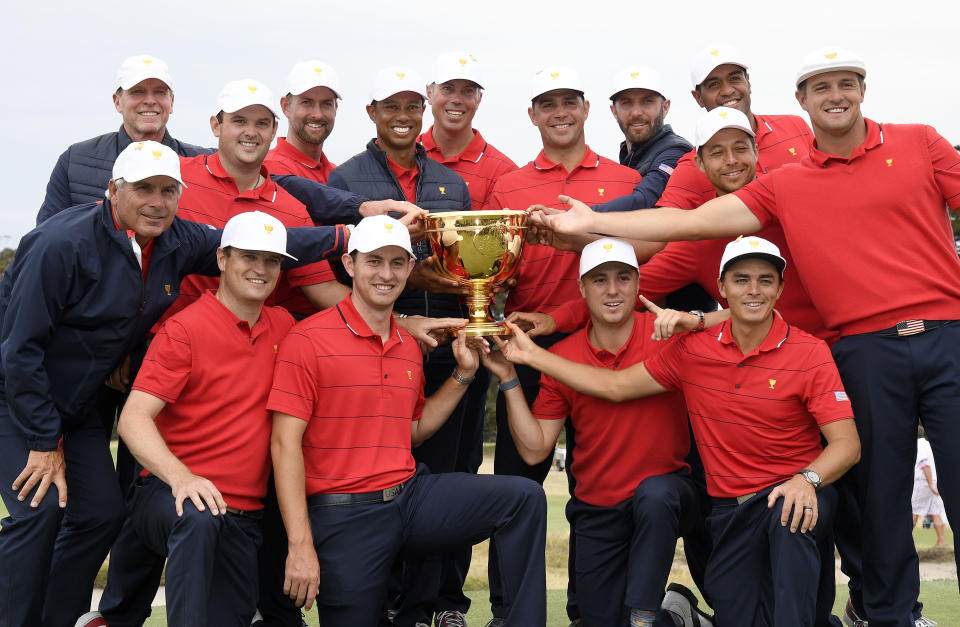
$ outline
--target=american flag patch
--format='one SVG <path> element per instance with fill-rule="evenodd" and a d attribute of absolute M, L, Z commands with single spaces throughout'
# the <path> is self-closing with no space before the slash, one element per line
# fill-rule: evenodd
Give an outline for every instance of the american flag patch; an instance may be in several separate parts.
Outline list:
<path fill-rule="evenodd" d="M 658 169 L 670 175 L 674 172 L 674 168 L 670 166 L 665 163 L 661 163 L 658 167 Z"/>
<path fill-rule="evenodd" d="M 849 401 L 848 397 L 845 391 L 834 391 L 836 401 L 839 402 Z"/>
<path fill-rule="evenodd" d="M 896 323 L 897 334 L 901 336 L 917 334 L 925 331 L 924 320 L 907 320 Z"/>

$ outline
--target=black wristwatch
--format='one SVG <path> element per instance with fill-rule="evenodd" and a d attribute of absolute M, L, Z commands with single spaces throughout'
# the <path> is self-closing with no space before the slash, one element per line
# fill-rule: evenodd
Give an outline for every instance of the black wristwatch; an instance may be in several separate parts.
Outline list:
<path fill-rule="evenodd" d="M 691 310 L 689 313 L 698 317 L 698 326 L 692 332 L 698 332 L 702 331 L 705 327 L 705 313 L 701 310 Z"/>
<path fill-rule="evenodd" d="M 822 481 L 820 475 L 815 471 L 811 469 L 803 469 L 794 474 L 803 476 L 814 488 L 816 490 L 820 489 Z"/>

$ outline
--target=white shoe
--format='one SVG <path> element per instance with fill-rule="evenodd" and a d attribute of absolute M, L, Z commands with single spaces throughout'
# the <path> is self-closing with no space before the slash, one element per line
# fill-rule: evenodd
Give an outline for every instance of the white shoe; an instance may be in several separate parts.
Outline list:
<path fill-rule="evenodd" d="M 932 619 L 922 616 L 914 622 L 915 627 L 937 627 L 938 623 Z"/>
<path fill-rule="evenodd" d="M 683 619 L 683 627 L 713 627 L 713 618 L 698 609 L 698 599 L 687 587 L 677 583 L 670 583 L 667 588 L 660 608 L 670 612 Z"/>
<path fill-rule="evenodd" d="M 109 627 L 109 625 L 99 612 L 95 611 L 91 611 L 86 613 L 79 617 L 73 627 Z"/>

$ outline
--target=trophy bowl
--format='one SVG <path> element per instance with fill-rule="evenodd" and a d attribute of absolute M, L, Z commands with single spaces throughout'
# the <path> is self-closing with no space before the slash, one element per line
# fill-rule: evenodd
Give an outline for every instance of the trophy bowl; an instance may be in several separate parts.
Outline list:
<path fill-rule="evenodd" d="M 468 287 L 469 295 L 465 299 L 469 314 L 469 322 L 465 328 L 468 337 L 511 334 L 505 325 L 494 321 L 489 312 L 493 289 L 516 274 L 526 235 L 528 214 L 524 211 L 512 210 L 431 213 L 425 217 L 426 235 L 434 255 L 436 271 L 442 276 L 455 280 L 462 286 Z"/>

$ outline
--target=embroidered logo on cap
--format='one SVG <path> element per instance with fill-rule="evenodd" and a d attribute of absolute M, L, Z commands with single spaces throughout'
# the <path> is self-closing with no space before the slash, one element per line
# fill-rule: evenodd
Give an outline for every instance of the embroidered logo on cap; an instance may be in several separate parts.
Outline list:
<path fill-rule="evenodd" d="M 249 86 L 248 87 L 249 92 L 254 95 L 257 90 L 257 86 L 251 85 Z"/>
<path fill-rule="evenodd" d="M 824 54 L 824 57 L 828 59 L 834 59 L 837 55 L 836 51 L 832 53 L 830 53 Z"/>
<path fill-rule="evenodd" d="M 611 252 L 613 247 L 612 244 L 608 243 L 603 245 L 604 250 L 608 252 Z"/>
<path fill-rule="evenodd" d="M 272 232 L 274 228 L 273 226 L 268 224 L 264 224 L 264 228 L 265 230 L 268 234 L 272 234 Z"/>
<path fill-rule="evenodd" d="M 143 58 L 143 63 L 148 66 L 152 63 L 153 59 L 149 58 L 145 58 L 144 60 Z"/>
<path fill-rule="evenodd" d="M 712 50 L 711 52 L 710 50 L 710 55 L 714 56 L 718 56 L 719 52 L 719 50 Z"/>
<path fill-rule="evenodd" d="M 748 242 L 750 246 L 755 248 L 759 246 L 759 241 L 755 239 L 752 239 Z"/>
<path fill-rule="evenodd" d="M 162 152 L 158 150 L 153 150 L 152 153 L 155 159 L 156 160 L 160 160 L 162 156 Z"/>
<path fill-rule="evenodd" d="M 558 79 L 559 75 L 559 73 L 557 72 L 554 72 L 550 74 L 553 79 Z"/>
<path fill-rule="evenodd" d="M 717 114 L 719 118 L 724 119 L 728 116 L 727 112 L 723 112 L 717 112 L 719 113 Z"/>
<path fill-rule="evenodd" d="M 406 73 L 401 73 L 400 72 L 396 73 L 396 75 L 398 78 L 404 78 L 405 74 Z"/>
<path fill-rule="evenodd" d="M 319 73 L 318 74 L 323 72 L 323 69 L 318 67 L 314 67 L 316 68 L 313 68 L 315 73 Z"/>
<path fill-rule="evenodd" d="M 772 390 L 775 388 L 775 385 L 777 381 L 774 379 L 770 379 L 768 380 L 769 384 L 769 389 Z"/>
<path fill-rule="evenodd" d="M 382 226 L 389 232 L 391 232 L 393 227 L 393 225 L 391 224 L 386 224 L 386 223 Z"/>
<path fill-rule="evenodd" d="M 467 60 L 465 59 L 458 59 L 458 61 L 461 66 L 465 66 L 467 64 Z"/>
<path fill-rule="evenodd" d="M 144 148 L 144 144 L 143 142 L 139 142 L 135 147 L 134 149 L 140 151 L 138 150 L 142 150 Z"/>
<path fill-rule="evenodd" d="M 631 72 L 630 74 L 631 78 L 636 79 L 638 78 L 639 74 L 639 72 Z"/>

